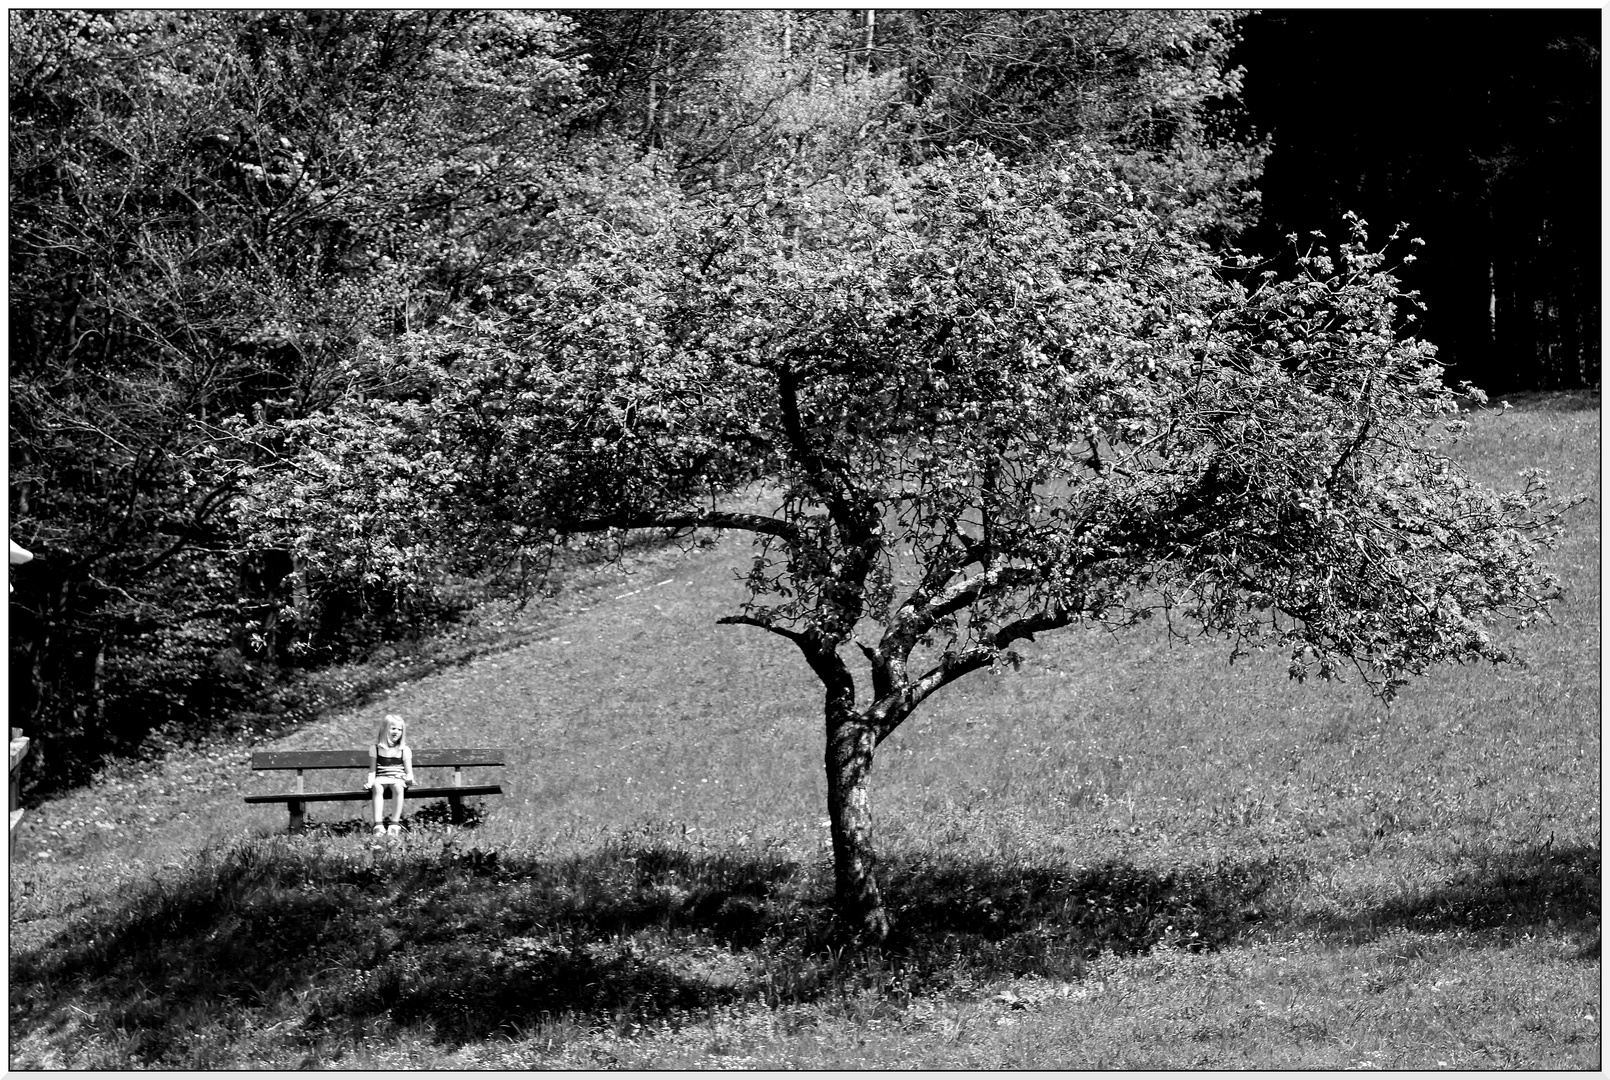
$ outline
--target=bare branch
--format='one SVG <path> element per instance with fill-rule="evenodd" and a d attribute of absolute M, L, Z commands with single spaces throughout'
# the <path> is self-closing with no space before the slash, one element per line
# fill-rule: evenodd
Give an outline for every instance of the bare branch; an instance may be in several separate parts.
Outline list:
<path fill-rule="evenodd" d="M 806 633 L 779 626 L 764 618 L 748 615 L 731 615 L 722 617 L 716 620 L 718 625 L 745 625 L 758 627 L 793 642 L 809 655 L 812 647 L 810 636 Z"/>
<path fill-rule="evenodd" d="M 564 531 L 573 534 L 605 531 L 609 529 L 670 529 L 703 528 L 742 531 L 775 536 L 790 544 L 798 544 L 802 538 L 796 525 L 766 515 L 740 512 L 707 510 L 699 511 L 657 512 L 651 511 L 625 512 L 567 523 Z"/>

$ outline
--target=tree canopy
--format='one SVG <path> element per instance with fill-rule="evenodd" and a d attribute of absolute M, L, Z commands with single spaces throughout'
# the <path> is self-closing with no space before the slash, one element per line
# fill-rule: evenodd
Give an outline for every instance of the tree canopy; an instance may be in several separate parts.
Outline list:
<path fill-rule="evenodd" d="M 1307 254 L 1297 277 L 1238 285 L 1207 247 L 1151 210 L 1094 157 L 1069 150 L 1015 167 L 981 151 L 933 159 L 897 194 L 837 201 L 833 246 L 795 245 L 775 216 L 686 206 L 648 233 L 593 229 L 588 257 L 558 272 L 537 272 L 520 307 L 461 335 L 416 341 L 429 399 L 367 404 L 300 426 L 294 469 L 266 472 L 252 511 L 268 535 L 302 537 L 304 559 L 349 559 L 360 572 L 397 573 L 451 551 L 466 572 L 514 561 L 521 570 L 565 536 L 651 528 L 737 530 L 754 536 L 746 605 L 726 618 L 791 640 L 823 684 L 830 808 L 841 900 L 871 935 L 887 929 L 873 874 L 867 780 L 874 749 L 929 696 L 967 673 L 1016 661 L 1016 644 L 1075 622 L 1120 626 L 1158 615 L 1245 648 L 1286 649 L 1295 678 L 1355 667 L 1390 697 L 1405 678 L 1443 660 L 1505 660 L 1490 623 L 1541 613 L 1554 586 L 1535 563 L 1553 513 L 1540 484 L 1503 496 L 1470 483 L 1445 453 L 1463 420 L 1428 345 L 1400 332 L 1400 287 L 1361 225 L 1334 251 Z"/>

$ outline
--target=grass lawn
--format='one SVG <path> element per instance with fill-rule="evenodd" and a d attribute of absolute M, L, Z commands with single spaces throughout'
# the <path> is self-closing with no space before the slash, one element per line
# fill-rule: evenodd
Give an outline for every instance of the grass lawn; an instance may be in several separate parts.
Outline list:
<path fill-rule="evenodd" d="M 1446 669 L 1408 688 L 1389 711 L 1354 685 L 1290 684 L 1276 655 L 1228 663 L 1224 646 L 1171 644 L 1160 632 L 1066 631 L 1041 638 L 1019 674 L 971 676 L 932 701 L 881 747 L 873 782 L 882 878 L 899 928 L 881 953 L 848 954 L 832 933 L 819 692 L 792 646 L 752 628 L 715 626 L 741 596 L 738 540 L 690 555 L 652 553 L 539 611 L 490 613 L 524 644 L 412 682 L 280 740 L 271 749 L 363 746 L 386 711 L 406 714 L 416 745 L 506 745 L 505 797 L 486 800 L 479 824 L 452 830 L 419 810 L 401 842 L 377 844 L 350 825 L 366 807 L 314 803 L 310 836 L 286 838 L 284 807 L 246 807 L 241 794 L 280 788 L 284 776 L 251 776 L 244 745 L 215 744 L 121 770 L 28 813 L 9 869 L 11 1068 L 1082 1068 L 1599 1068 L 1601 1057 L 1600 407 L 1557 397 L 1481 418 L 1460 454 L 1475 475 L 1502 486 L 1530 465 L 1550 471 L 1559 490 L 1586 495 L 1553 562 L 1567 589 L 1554 623 L 1516 635 L 1529 667 Z"/>

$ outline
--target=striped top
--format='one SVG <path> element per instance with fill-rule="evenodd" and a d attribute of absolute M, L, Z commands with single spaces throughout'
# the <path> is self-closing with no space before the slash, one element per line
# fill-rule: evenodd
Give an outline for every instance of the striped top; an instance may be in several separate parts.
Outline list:
<path fill-rule="evenodd" d="M 377 743 L 376 750 L 375 774 L 377 778 L 406 779 L 404 756 L 401 746 L 393 751 Z"/>

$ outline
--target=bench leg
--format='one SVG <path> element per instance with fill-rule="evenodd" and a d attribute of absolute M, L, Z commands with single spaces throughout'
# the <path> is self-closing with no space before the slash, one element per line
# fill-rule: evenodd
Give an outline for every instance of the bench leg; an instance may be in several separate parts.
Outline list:
<path fill-rule="evenodd" d="M 305 829 L 305 803 L 298 801 L 292 801 L 288 803 L 290 820 L 289 827 L 289 833 L 294 834 L 301 832 Z"/>
<path fill-rule="evenodd" d="M 448 799 L 450 806 L 450 824 L 455 826 L 461 822 L 463 815 L 462 797 L 457 795 L 449 795 Z"/>

